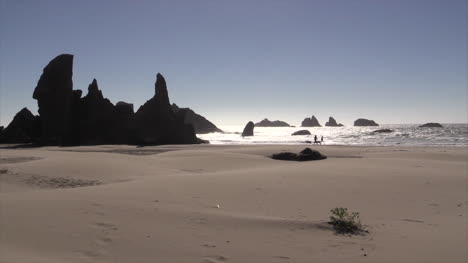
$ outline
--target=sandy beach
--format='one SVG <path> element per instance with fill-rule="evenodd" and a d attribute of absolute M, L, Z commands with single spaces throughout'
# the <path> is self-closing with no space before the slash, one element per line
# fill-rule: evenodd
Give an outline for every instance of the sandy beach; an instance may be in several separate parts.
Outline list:
<path fill-rule="evenodd" d="M 192 145 L 147 147 L 123 146 L 56 147 L 1 149 L 0 158 L 0 262 L 61 262 L 334 262 L 468 262 L 468 149 L 464 147 L 376 147 L 320 146 L 314 148 L 329 157 L 325 161 L 295 162 L 272 160 L 266 156 L 282 151 L 301 151 L 305 146 L 291 145 L 237 146 Z M 352 236 L 335 234 L 328 222 L 331 208 L 344 207 L 360 213 L 362 222 L 369 231 L 367 235 Z"/>

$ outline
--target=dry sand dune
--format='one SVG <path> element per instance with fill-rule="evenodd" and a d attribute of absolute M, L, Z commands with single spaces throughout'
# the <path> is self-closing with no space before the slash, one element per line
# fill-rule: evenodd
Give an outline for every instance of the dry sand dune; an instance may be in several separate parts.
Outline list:
<path fill-rule="evenodd" d="M 284 150 L 300 151 L 304 146 L 226 146 L 200 145 L 147 147 L 120 146 L 60 147 L 1 149 L 0 156 L 0 250 L 0 262 L 261 262 L 468 262 L 468 256 L 468 172 L 466 148 L 419 147 L 356 147 L 322 146 L 315 147 L 330 158 L 325 160 L 299 163 L 273 160 L 265 156 Z M 370 233 L 362 236 L 337 235 L 327 223 L 329 210 L 340 205 L 359 212 Z"/>

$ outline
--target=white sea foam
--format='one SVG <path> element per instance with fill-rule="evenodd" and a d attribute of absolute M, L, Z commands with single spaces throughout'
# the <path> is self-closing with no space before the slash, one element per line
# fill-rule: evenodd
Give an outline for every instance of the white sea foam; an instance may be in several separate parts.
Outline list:
<path fill-rule="evenodd" d="M 254 132 L 256 136 L 250 137 L 240 137 L 244 126 L 220 126 L 224 133 L 200 134 L 196 136 L 206 140 L 209 140 L 211 144 L 306 144 L 306 141 L 313 141 L 316 134 L 319 139 L 323 136 L 326 145 L 396 145 L 419 146 L 468 146 L 468 124 L 443 124 L 445 128 L 419 128 L 418 125 L 402 124 L 398 125 L 382 125 L 378 127 L 290 127 L 255 127 Z M 290 136 L 293 132 L 304 129 L 309 130 L 312 135 L 302 136 Z M 395 131 L 389 133 L 374 133 L 372 132 L 379 129 L 391 129 Z"/>

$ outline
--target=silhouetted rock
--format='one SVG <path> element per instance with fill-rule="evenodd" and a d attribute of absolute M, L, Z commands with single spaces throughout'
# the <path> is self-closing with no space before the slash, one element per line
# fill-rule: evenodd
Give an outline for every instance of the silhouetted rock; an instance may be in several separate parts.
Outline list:
<path fill-rule="evenodd" d="M 329 119 L 328 123 L 327 121 L 325 125 L 325 126 L 330 127 L 340 127 L 344 125 L 340 123 L 339 125 L 334 118 L 330 116 Z"/>
<path fill-rule="evenodd" d="M 283 121 L 275 120 L 276 121 L 271 121 L 266 118 L 261 121 L 257 123 L 255 123 L 255 127 L 289 127 L 291 126 L 287 123 Z"/>
<path fill-rule="evenodd" d="M 372 120 L 365 119 L 359 118 L 361 119 L 357 119 L 354 123 L 354 126 L 379 126 L 376 122 Z"/>
<path fill-rule="evenodd" d="M 117 139 L 113 137 L 114 130 L 116 122 L 116 114 L 114 105 L 108 99 L 104 98 L 101 90 L 99 90 L 96 79 L 93 79 L 92 83 L 88 86 L 88 92 L 86 96 L 82 98 L 77 107 L 79 107 L 79 116 L 76 116 L 75 121 L 79 121 L 79 136 L 78 144 L 84 145 L 101 144 L 107 144 L 116 143 Z"/>
<path fill-rule="evenodd" d="M 321 126 L 318 121 L 315 117 L 315 116 L 310 117 L 312 118 L 305 118 L 302 122 L 301 127 L 321 127 Z"/>
<path fill-rule="evenodd" d="M 134 124 L 133 131 L 135 143 L 140 144 L 149 144 L 153 145 L 168 144 L 185 144 L 198 143 L 193 126 L 190 124 L 185 124 L 185 113 L 183 112 L 174 113 L 169 102 L 169 100 L 165 78 L 158 72 L 155 87 L 155 96 L 140 107 L 134 115 Z"/>
<path fill-rule="evenodd" d="M 254 136 L 254 126 L 255 126 L 253 122 L 251 121 L 249 121 L 246 125 L 243 131 L 241 136 L 243 137 L 248 136 Z"/>
<path fill-rule="evenodd" d="M 45 67 L 32 96 L 38 101 L 38 109 L 42 124 L 42 135 L 40 141 L 43 144 L 47 144 L 60 145 L 69 143 L 71 131 L 71 109 L 73 92 L 72 91 L 72 81 L 73 55 L 65 54 L 56 57 Z"/>
<path fill-rule="evenodd" d="M 130 115 L 134 114 L 134 109 L 133 104 L 124 102 L 123 101 L 119 101 L 115 106 L 115 110 L 118 115 Z"/>
<path fill-rule="evenodd" d="M 298 154 L 290 152 L 285 152 L 274 154 L 270 157 L 273 159 L 280 160 L 299 161 L 303 161 L 318 160 L 326 159 L 327 157 L 323 155 L 319 152 L 315 150 L 313 150 L 309 148 L 306 148 Z"/>
<path fill-rule="evenodd" d="M 373 131 L 373 133 L 390 133 L 395 131 L 391 129 L 381 129 Z"/>
<path fill-rule="evenodd" d="M 179 108 L 174 102 L 171 107 L 175 114 L 176 113 L 180 111 L 184 111 L 185 117 L 184 122 L 187 124 L 191 124 L 194 128 L 196 133 L 199 134 L 203 134 L 217 132 L 223 132 L 222 130 L 218 128 L 211 122 L 204 117 L 196 113 L 192 110 L 189 108 Z"/>
<path fill-rule="evenodd" d="M 132 104 L 120 102 L 115 106 L 103 96 L 95 78 L 89 86 L 87 95 L 82 98 L 82 90 L 73 90 L 72 76 L 73 64 L 73 55 L 63 54 L 55 58 L 45 67 L 32 96 L 38 101 L 40 117 L 34 116 L 26 108 L 16 115 L 11 124 L 0 133 L 0 141 L 5 142 L 27 142 L 34 141 L 44 145 L 71 145 L 94 144 L 178 144 L 205 143 L 196 137 L 193 125 L 184 123 L 186 111 L 173 112 L 169 100 L 165 79 L 158 72 L 155 87 L 155 95 L 134 113 Z"/>
<path fill-rule="evenodd" d="M 301 130 L 297 131 L 291 134 L 292 136 L 301 135 L 311 135 L 310 131 L 306 130 Z"/>
<path fill-rule="evenodd" d="M 32 142 L 40 136 L 41 131 L 40 124 L 40 120 L 38 116 L 34 116 L 27 108 L 24 108 L 16 114 L 13 119 L 8 126 L 4 130 L 0 132 L 0 143 L 28 143 Z"/>
<path fill-rule="evenodd" d="M 420 127 L 428 127 L 439 128 L 443 128 L 443 126 L 441 124 L 437 123 L 427 123 L 419 126 Z"/>

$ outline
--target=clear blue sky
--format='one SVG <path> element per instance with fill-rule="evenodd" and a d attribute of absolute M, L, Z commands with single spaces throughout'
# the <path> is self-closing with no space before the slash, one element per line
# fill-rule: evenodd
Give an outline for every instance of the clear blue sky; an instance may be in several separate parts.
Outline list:
<path fill-rule="evenodd" d="M 95 77 L 105 96 L 115 103 L 121 100 L 134 103 L 136 109 L 153 95 L 156 72 L 161 72 L 167 79 L 171 102 L 190 107 L 219 125 L 244 124 L 249 120 L 258 121 L 264 117 L 283 120 L 296 125 L 304 118 L 313 114 L 323 123 L 331 114 L 340 122 L 351 124 L 358 116 L 373 119 L 380 123 L 467 122 L 467 64 L 468 0 L 357 0 L 223 1 L 219 0 L 201 1 L 96 1 L 0 0 L 0 123 L 5 126 L 24 105 L 36 114 L 38 105 L 31 96 L 45 65 L 61 52 L 74 54 L 74 88 L 86 91 L 88 85 Z"/>

